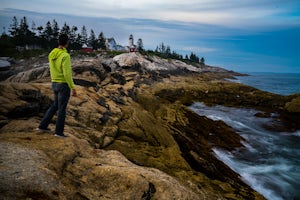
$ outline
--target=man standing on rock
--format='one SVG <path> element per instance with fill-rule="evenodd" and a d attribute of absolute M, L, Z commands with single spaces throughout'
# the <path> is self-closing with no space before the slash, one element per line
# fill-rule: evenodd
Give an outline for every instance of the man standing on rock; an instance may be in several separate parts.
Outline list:
<path fill-rule="evenodd" d="M 72 92 L 72 96 L 76 96 L 76 92 L 75 87 L 72 76 L 71 61 L 70 56 L 66 49 L 69 43 L 67 34 L 61 34 L 58 39 L 58 47 L 53 49 L 48 56 L 50 68 L 50 72 L 52 83 L 52 89 L 54 93 L 54 101 L 49 109 L 48 109 L 39 125 L 38 130 L 42 132 L 49 132 L 50 130 L 48 126 L 54 115 L 57 111 L 57 118 L 56 123 L 55 136 L 62 137 L 68 137 L 64 133 L 64 127 L 66 115 L 66 110 L 68 102 L 70 97 L 70 93 Z"/>

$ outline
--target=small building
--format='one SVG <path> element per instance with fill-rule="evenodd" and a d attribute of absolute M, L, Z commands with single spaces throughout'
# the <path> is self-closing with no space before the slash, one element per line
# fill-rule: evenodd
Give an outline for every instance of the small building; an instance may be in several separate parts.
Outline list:
<path fill-rule="evenodd" d="M 84 43 L 81 50 L 84 52 L 88 53 L 93 52 L 93 48 L 88 46 L 85 44 Z"/>

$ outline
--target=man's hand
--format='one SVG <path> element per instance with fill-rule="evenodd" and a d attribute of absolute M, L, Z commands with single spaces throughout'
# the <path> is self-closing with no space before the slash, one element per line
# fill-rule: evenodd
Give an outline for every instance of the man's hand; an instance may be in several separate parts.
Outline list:
<path fill-rule="evenodd" d="M 71 92 L 72 96 L 76 97 L 77 95 L 77 93 L 75 89 L 74 90 L 73 88 Z"/>

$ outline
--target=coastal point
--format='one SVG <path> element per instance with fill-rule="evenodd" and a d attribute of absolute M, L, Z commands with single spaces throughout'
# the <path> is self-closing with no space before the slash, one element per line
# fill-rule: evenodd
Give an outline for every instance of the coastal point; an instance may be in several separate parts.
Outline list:
<path fill-rule="evenodd" d="M 70 137 L 62 139 L 54 137 L 52 133 L 41 133 L 35 130 L 43 114 L 53 101 L 47 55 L 20 60 L 14 60 L 9 68 L 1 71 L 0 94 L 0 194 L 5 199 L 166 199 L 265 199 L 262 195 L 249 186 L 236 172 L 218 158 L 214 152 L 215 148 L 233 152 L 236 148 L 244 148 L 245 140 L 235 129 L 224 122 L 199 115 L 189 108 L 193 103 L 201 102 L 208 106 L 220 105 L 228 107 L 256 109 L 256 117 L 272 119 L 262 126 L 270 131 L 291 133 L 300 129 L 300 94 L 296 94 L 283 96 L 259 90 L 253 87 L 230 81 L 236 77 L 245 75 L 221 68 L 198 63 L 190 64 L 174 59 L 166 59 L 154 55 L 131 52 L 114 55 L 108 53 L 90 54 L 81 54 L 71 53 L 74 82 L 77 87 L 77 96 L 71 97 L 67 112 L 65 131 Z M 49 128 L 54 131 L 56 125 L 53 121 Z"/>

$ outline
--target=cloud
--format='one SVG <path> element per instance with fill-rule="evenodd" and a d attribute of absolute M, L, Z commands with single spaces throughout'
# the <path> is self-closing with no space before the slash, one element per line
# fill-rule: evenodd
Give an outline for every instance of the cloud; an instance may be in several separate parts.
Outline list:
<path fill-rule="evenodd" d="M 51 13 L 70 14 L 79 16 L 100 17 L 108 17 L 120 19 L 127 18 L 153 19 L 160 20 L 186 22 L 219 25 L 230 27 L 242 27 L 247 28 L 271 26 L 288 26 L 299 25 L 300 21 L 300 16 L 299 12 L 300 8 L 299 0 L 288 0 L 284 1 L 280 0 L 230 0 L 191 0 L 187 1 L 175 0 L 108 0 L 84 0 L 80 1 L 66 0 L 62 1 L 58 0 L 33 0 L 29 1 L 17 0 L 2 0 L 0 8 L 13 8 L 46 13 Z M 294 12 L 294 16 L 292 19 L 289 15 L 290 12 Z"/>
<path fill-rule="evenodd" d="M 181 49 L 184 51 L 192 52 L 197 53 L 201 53 L 199 54 L 204 53 L 213 52 L 218 51 L 218 49 L 209 47 L 191 46 L 186 46 Z"/>
<path fill-rule="evenodd" d="M 159 43 L 163 42 L 177 52 L 184 55 L 193 52 L 203 56 L 208 63 L 224 66 L 228 65 L 233 67 L 246 66 L 252 71 L 256 68 L 255 63 L 264 60 L 263 66 L 287 66 L 281 71 L 288 71 L 287 67 L 300 69 L 298 54 L 300 46 L 297 42 L 300 34 L 300 5 L 299 0 L 203 0 L 191 0 L 187 1 L 177 0 L 85 0 L 78 1 L 68 0 L 61 1 L 55 0 L 32 0 L 28 1 L 20 0 L 1 0 L 0 9 L 0 27 L 8 28 L 13 16 L 20 18 L 24 16 L 28 17 L 28 22 L 34 21 L 38 25 L 44 26 L 48 20 L 56 19 L 61 27 L 65 21 L 70 25 L 75 25 L 80 29 L 84 24 L 89 31 L 92 27 L 97 35 L 102 30 L 107 37 L 113 37 L 122 45 L 127 44 L 129 34 L 134 34 L 135 41 L 142 37 L 145 48 L 154 49 Z"/>

